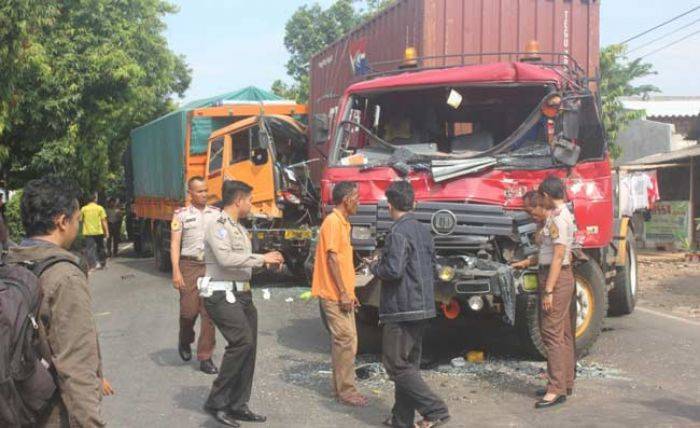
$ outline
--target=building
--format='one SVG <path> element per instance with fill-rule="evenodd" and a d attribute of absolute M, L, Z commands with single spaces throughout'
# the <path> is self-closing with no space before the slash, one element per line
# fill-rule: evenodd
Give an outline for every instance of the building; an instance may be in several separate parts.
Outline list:
<path fill-rule="evenodd" d="M 658 96 L 654 97 L 622 97 L 623 106 L 627 109 L 644 111 L 644 118 L 633 121 L 619 134 L 615 143 L 621 148 L 622 154 L 616 161 L 616 165 L 622 165 L 643 157 L 681 149 L 695 145 L 700 137 L 700 97 L 682 97 Z"/>

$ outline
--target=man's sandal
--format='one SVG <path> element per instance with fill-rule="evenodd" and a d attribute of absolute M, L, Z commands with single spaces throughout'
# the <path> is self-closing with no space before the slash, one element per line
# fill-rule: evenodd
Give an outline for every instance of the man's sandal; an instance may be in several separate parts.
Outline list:
<path fill-rule="evenodd" d="M 368 399 L 360 394 L 356 394 L 348 397 L 338 398 L 338 401 L 343 404 L 354 407 L 366 407 L 368 404 Z"/>

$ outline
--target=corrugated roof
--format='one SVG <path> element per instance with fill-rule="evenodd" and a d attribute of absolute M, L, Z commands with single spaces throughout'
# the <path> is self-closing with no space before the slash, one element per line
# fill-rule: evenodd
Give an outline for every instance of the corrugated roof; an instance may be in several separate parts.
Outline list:
<path fill-rule="evenodd" d="M 645 110 L 647 117 L 687 117 L 700 115 L 700 97 L 683 97 L 660 96 L 656 97 L 649 97 L 647 100 L 640 97 L 626 97 L 620 98 L 624 107 L 629 110 Z"/>
<path fill-rule="evenodd" d="M 682 149 L 649 155 L 635 160 L 626 164 L 630 166 L 637 165 L 662 164 L 676 161 L 692 157 L 700 156 L 700 145 L 696 145 Z"/>

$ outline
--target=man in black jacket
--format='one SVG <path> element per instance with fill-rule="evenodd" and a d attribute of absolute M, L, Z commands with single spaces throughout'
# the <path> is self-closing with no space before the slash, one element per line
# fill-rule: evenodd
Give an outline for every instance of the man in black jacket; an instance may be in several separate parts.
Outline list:
<path fill-rule="evenodd" d="M 380 322 L 384 324 L 382 352 L 384 365 L 395 386 L 395 404 L 392 410 L 392 415 L 384 424 L 395 427 L 413 427 L 416 410 L 423 418 L 416 426 L 431 427 L 443 424 L 450 418 L 446 404 L 432 392 L 421 376 L 419 370 L 422 348 L 422 338 L 430 319 L 435 317 L 434 282 L 434 244 L 431 232 L 411 215 L 414 205 L 414 193 L 410 183 L 403 181 L 392 183 L 386 192 L 391 217 L 395 222 L 385 240 L 384 250 L 378 261 L 371 266 L 371 272 L 382 281 L 379 314 Z"/>

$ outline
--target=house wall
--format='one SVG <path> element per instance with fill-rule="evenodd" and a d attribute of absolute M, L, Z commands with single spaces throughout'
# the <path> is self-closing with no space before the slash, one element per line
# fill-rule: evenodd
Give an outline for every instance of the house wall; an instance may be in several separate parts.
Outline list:
<path fill-rule="evenodd" d="M 615 161 L 616 165 L 624 164 L 649 155 L 672 150 L 672 143 L 673 125 L 669 124 L 640 119 L 630 122 L 624 130 L 618 134 L 618 138 L 615 142 L 622 150 L 622 156 Z"/>

